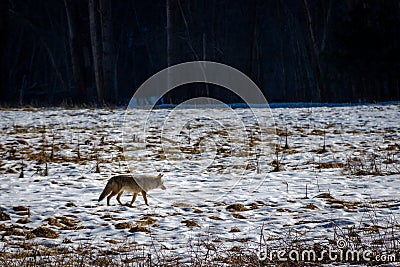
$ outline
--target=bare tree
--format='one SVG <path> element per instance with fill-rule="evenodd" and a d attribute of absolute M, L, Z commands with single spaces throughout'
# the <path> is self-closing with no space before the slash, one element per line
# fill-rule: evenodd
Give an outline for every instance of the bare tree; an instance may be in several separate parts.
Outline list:
<path fill-rule="evenodd" d="M 4 100 L 7 96 L 8 82 L 8 71 L 7 62 L 5 58 L 6 54 L 8 37 L 8 1 L 0 0 L 0 56 L 0 100 Z"/>
<path fill-rule="evenodd" d="M 72 68 L 74 80 L 74 84 L 75 90 L 74 95 L 78 100 L 83 102 L 87 100 L 88 96 L 86 81 L 84 60 L 82 48 L 82 43 L 79 34 L 80 30 L 78 24 L 79 16 L 77 11 L 76 1 L 64 0 L 64 3 L 66 12 L 68 28 L 69 44 L 71 56 Z"/>
<path fill-rule="evenodd" d="M 320 58 L 319 56 L 320 52 L 317 42 L 316 37 L 314 30 L 314 26 L 311 14 L 310 7 L 307 0 L 303 0 L 303 4 L 305 11 L 310 39 L 311 43 L 311 51 L 312 57 L 315 67 L 315 77 L 317 85 L 318 91 L 318 101 L 327 101 L 329 96 L 328 96 L 327 92 L 326 87 L 322 80 L 322 70 Z"/>
<path fill-rule="evenodd" d="M 118 96 L 115 80 L 115 66 L 116 62 L 115 57 L 115 47 L 114 40 L 112 23 L 111 4 L 111 0 L 100 0 L 101 23 L 102 43 L 102 62 L 104 78 L 104 87 L 106 99 L 109 101 L 114 102 L 117 100 Z"/>
<path fill-rule="evenodd" d="M 172 44 L 172 19 L 171 2 L 174 0 L 166 0 L 166 28 L 167 42 L 166 46 L 167 50 L 167 67 L 170 67 L 172 62 L 171 63 L 172 51 L 173 53 Z M 170 87 L 170 78 L 169 69 L 168 71 L 167 80 L 167 85 L 169 89 Z M 170 99 L 167 98 L 170 96 L 170 93 L 171 92 L 167 93 L 164 100 L 170 102 Z"/>
<path fill-rule="evenodd" d="M 98 16 L 98 0 L 88 0 L 89 13 L 90 29 L 90 33 L 93 58 L 94 69 L 95 79 L 97 94 L 97 99 L 100 104 L 103 104 L 105 100 L 104 87 L 104 80 L 102 64 L 101 44 L 98 32 L 99 19 Z"/>
<path fill-rule="evenodd" d="M 261 79 L 260 56 L 259 35 L 258 31 L 259 25 L 258 26 L 259 22 L 258 23 L 259 18 L 258 9 L 259 9 L 257 0 L 252 0 L 254 1 L 249 1 L 252 19 L 251 18 L 252 37 L 252 41 L 250 55 L 250 73 L 253 79 L 260 85 Z"/>

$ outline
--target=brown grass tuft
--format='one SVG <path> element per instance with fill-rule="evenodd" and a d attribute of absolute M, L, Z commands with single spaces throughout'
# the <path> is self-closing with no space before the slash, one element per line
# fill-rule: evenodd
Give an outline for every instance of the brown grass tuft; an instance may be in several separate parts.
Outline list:
<path fill-rule="evenodd" d="M 31 231 L 31 233 L 35 235 L 36 237 L 49 238 L 54 239 L 59 238 L 59 234 L 55 231 L 49 228 L 41 226 Z"/>

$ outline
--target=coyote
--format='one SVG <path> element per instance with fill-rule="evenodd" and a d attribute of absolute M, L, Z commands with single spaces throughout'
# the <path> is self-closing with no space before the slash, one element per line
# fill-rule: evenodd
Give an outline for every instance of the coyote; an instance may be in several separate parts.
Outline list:
<path fill-rule="evenodd" d="M 160 173 L 158 176 L 142 175 L 117 175 L 110 178 L 105 187 L 98 200 L 100 203 L 108 194 L 107 201 L 107 205 L 110 206 L 110 200 L 113 196 L 117 195 L 116 199 L 120 205 L 123 205 L 120 200 L 120 198 L 124 191 L 134 192 L 130 205 L 131 207 L 140 191 L 142 195 L 146 205 L 148 205 L 147 197 L 146 192 L 152 189 L 160 188 L 164 190 L 166 189 L 163 183 L 162 176 Z"/>

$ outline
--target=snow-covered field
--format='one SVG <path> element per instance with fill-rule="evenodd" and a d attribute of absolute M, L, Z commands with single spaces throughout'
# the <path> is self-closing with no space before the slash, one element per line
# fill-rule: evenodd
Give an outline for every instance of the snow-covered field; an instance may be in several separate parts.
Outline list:
<path fill-rule="evenodd" d="M 261 231 L 266 239 L 278 240 L 292 232 L 311 242 L 326 242 L 335 238 L 339 230 L 381 227 L 381 234 L 390 226 L 398 246 L 400 227 L 400 105 L 393 104 L 326 107 L 255 109 L 261 124 L 255 124 L 250 109 L 161 109 L 152 111 L 115 109 L 38 109 L 0 110 L 0 174 L 0 207 L 4 221 L 0 221 L 0 251 L 12 251 L 18 249 L 21 240 L 38 243 L 44 246 L 63 246 L 72 249 L 88 243 L 92 249 L 105 249 L 122 244 L 150 245 L 161 248 L 166 253 L 188 257 L 189 246 L 204 239 L 228 248 L 247 245 L 256 247 L 259 243 Z M 97 200 L 107 181 L 113 174 L 130 172 L 141 173 L 163 173 L 166 190 L 155 189 L 148 193 L 149 207 L 139 195 L 133 207 L 118 205 L 114 197 L 109 206 Z M 36 237 L 41 235 L 37 229 L 42 226 L 54 230 L 59 236 L 55 238 Z M 121 200 L 128 203 L 132 197 L 126 193 Z M 285 147 L 286 135 L 289 148 Z"/>

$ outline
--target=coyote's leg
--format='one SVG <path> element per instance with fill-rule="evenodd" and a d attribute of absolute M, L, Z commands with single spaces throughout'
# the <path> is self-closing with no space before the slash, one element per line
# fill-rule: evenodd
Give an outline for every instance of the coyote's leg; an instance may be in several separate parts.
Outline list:
<path fill-rule="evenodd" d="M 141 192 L 146 205 L 149 206 L 148 203 L 146 193 L 143 189 Z"/>
<path fill-rule="evenodd" d="M 118 192 L 112 192 L 107 198 L 107 205 L 110 206 L 110 199 L 114 196 L 118 194 Z"/>
<path fill-rule="evenodd" d="M 138 194 L 139 193 L 134 193 L 132 197 L 132 199 L 130 205 L 131 206 L 132 206 Z"/>
<path fill-rule="evenodd" d="M 120 194 L 119 192 L 116 198 L 119 204 L 122 205 L 123 205 L 120 200 L 120 198 L 124 192 L 125 191 L 121 191 Z"/>

